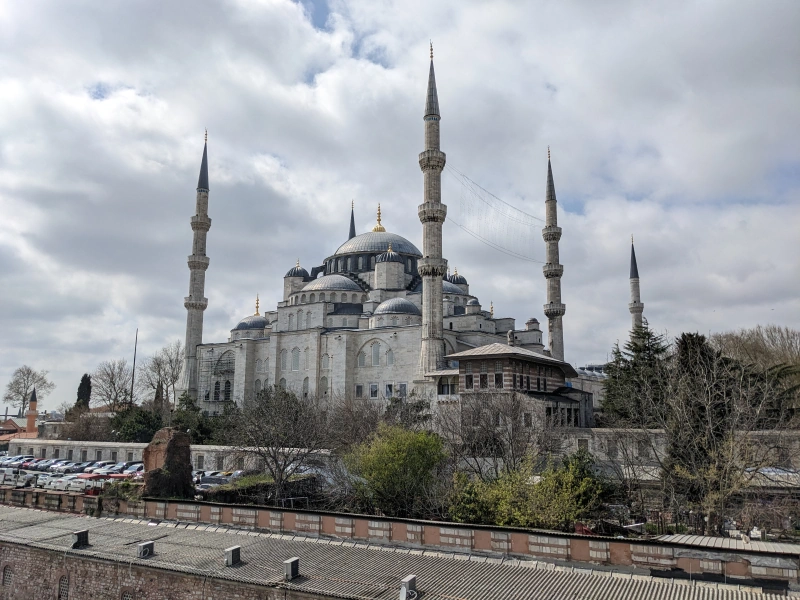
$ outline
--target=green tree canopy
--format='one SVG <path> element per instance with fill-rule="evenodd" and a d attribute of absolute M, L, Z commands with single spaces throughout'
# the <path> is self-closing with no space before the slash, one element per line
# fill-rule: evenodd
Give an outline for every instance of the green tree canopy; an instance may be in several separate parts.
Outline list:
<path fill-rule="evenodd" d="M 84 374 L 81 379 L 77 392 L 77 397 L 75 405 L 76 408 L 81 407 L 87 409 L 89 408 L 92 387 L 91 380 L 91 376 L 88 374 Z"/>

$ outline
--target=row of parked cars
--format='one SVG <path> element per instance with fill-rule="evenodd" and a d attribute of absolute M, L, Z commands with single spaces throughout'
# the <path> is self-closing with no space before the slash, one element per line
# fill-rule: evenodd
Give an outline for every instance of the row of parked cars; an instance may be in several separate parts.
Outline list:
<path fill-rule="evenodd" d="M 90 473 L 100 475 L 123 474 L 133 476 L 145 472 L 143 463 L 136 461 L 88 461 L 78 462 L 60 459 L 37 459 L 32 456 L 22 456 L 6 457 L 0 459 L 0 469 L 8 468 L 39 472 L 46 472 L 62 474 L 69 474 Z"/>

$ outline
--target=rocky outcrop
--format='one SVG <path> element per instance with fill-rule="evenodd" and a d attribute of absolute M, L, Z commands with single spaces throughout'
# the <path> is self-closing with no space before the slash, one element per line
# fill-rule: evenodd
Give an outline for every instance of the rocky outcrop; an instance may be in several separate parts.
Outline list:
<path fill-rule="evenodd" d="M 145 483 L 144 496 L 149 497 L 172 498 L 192 498 L 194 494 L 194 488 L 191 475 L 192 469 L 191 463 L 190 438 L 186 433 L 170 428 L 164 428 L 157 432 L 143 454 L 143 460 L 145 467 L 144 479 Z"/>

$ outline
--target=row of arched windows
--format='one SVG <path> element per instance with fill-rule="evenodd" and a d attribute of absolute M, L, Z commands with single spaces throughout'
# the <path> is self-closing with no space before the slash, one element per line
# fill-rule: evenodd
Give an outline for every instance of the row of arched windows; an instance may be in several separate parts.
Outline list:
<path fill-rule="evenodd" d="M 262 361 L 261 359 L 257 359 L 255 365 L 255 370 L 257 373 L 264 372 L 269 372 L 269 358 L 267 358 Z"/>
<path fill-rule="evenodd" d="M 214 389 L 214 401 L 219 402 L 222 398 L 225 402 L 229 402 L 231 400 L 232 390 L 232 385 L 230 380 L 226 380 L 224 383 L 224 392 L 220 381 L 215 382 Z M 225 393 L 221 398 L 221 392 Z"/>
<path fill-rule="evenodd" d="M 387 366 L 392 366 L 394 362 L 393 350 L 389 349 L 385 352 L 383 363 L 381 359 L 381 344 L 378 342 L 373 342 L 370 346 L 369 350 L 370 366 L 380 366 L 383 364 Z M 362 351 L 358 354 L 357 361 L 357 365 L 360 367 L 366 367 L 368 355 L 366 351 Z"/>
<path fill-rule="evenodd" d="M 338 294 L 332 291 L 327 298 L 327 302 L 338 303 L 350 303 L 357 304 L 367 302 L 367 296 L 364 294 L 342 292 Z M 316 294 L 313 293 L 309 294 L 298 294 L 292 297 L 291 304 L 293 305 L 311 303 L 317 302 Z M 319 294 L 319 302 L 326 302 L 326 294 L 323 292 Z"/>
<path fill-rule="evenodd" d="M 376 255 L 363 255 L 359 256 L 355 256 L 335 258 L 326 262 L 326 274 L 338 272 L 353 272 L 373 270 L 376 264 Z M 404 268 L 406 273 L 412 273 L 414 266 L 414 259 L 407 257 L 404 261 Z"/>
<path fill-rule="evenodd" d="M 301 354 L 299 348 L 296 347 L 292 349 L 290 355 L 286 350 L 282 350 L 280 354 L 280 366 L 282 371 L 290 370 L 293 371 L 299 371 L 301 364 Z M 310 357 L 310 350 L 307 346 L 303 352 L 303 358 L 302 365 L 304 370 L 309 369 Z M 291 362 L 289 365 L 289 355 L 291 358 Z"/>

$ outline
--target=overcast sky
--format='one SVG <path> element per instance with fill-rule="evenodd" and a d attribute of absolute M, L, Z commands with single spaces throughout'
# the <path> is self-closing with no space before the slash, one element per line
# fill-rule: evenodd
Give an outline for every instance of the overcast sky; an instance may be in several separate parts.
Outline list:
<path fill-rule="evenodd" d="M 237 320 L 253 312 L 257 292 L 264 307 L 274 308 L 282 293 L 282 277 L 298 258 L 309 271 L 346 240 L 351 199 L 355 199 L 358 233 L 371 229 L 378 201 L 386 228 L 422 246 L 416 207 L 422 200 L 422 177 L 416 157 L 423 148 L 423 112 L 428 69 L 428 40 L 433 39 L 441 115 L 441 144 L 448 163 L 503 200 L 543 218 L 547 146 L 551 147 L 559 208 L 566 359 L 576 365 L 602 360 L 630 327 L 628 273 L 631 235 L 635 236 L 645 316 L 657 330 L 714 332 L 770 323 L 800 328 L 800 3 L 793 1 L 605 2 L 425 0 L 150 2 L 0 2 L 0 386 L 20 364 L 48 370 L 57 386 L 43 408 L 74 401 L 81 376 L 103 360 L 133 355 L 134 331 L 139 327 L 139 358 L 184 335 L 191 228 L 204 128 L 209 130 L 210 228 L 204 342 L 224 341 Z M 447 221 L 444 226 L 444 256 L 466 277 L 485 308 L 493 301 L 496 315 L 544 321 L 545 286 L 540 264 L 501 254 Z M 445 172 L 443 197 L 453 221 L 459 220 L 462 187 Z M 542 260 L 545 245 L 535 229 L 530 253 Z"/>

